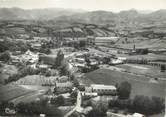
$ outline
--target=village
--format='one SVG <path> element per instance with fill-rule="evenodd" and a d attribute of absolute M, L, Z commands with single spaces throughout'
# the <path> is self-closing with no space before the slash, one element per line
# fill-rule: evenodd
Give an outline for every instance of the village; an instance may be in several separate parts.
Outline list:
<path fill-rule="evenodd" d="M 165 112 L 166 98 L 165 94 L 166 74 L 166 45 L 165 20 L 161 21 L 151 21 L 151 17 L 149 22 L 145 22 L 131 18 L 127 15 L 123 15 L 123 13 L 136 14 L 136 11 L 131 10 L 120 13 L 116 13 L 112 16 L 107 12 L 102 11 L 88 12 L 87 15 L 81 14 L 76 21 L 70 17 L 65 19 L 66 16 L 58 17 L 61 19 L 47 20 L 34 20 L 0 20 L 0 106 L 0 116 L 36 117 L 161 117 L 166 116 Z M 86 18 L 90 12 L 92 19 Z M 111 21 L 108 16 L 115 17 Z M 141 16 L 140 20 L 145 15 Z M 99 13 L 99 20 L 97 17 Z"/>
<path fill-rule="evenodd" d="M 155 83 L 165 82 L 164 73 L 166 64 L 155 60 L 155 54 L 151 51 L 152 58 L 147 58 L 149 51 L 147 48 L 137 48 L 133 43 L 133 48 L 129 49 L 124 49 L 113 47 L 106 46 L 112 43 L 119 41 L 121 37 L 95 37 L 89 36 L 85 38 L 75 38 L 77 39 L 68 38 L 60 39 L 57 35 L 56 39 L 35 37 L 33 39 L 23 40 L 30 45 L 30 48 L 24 52 L 20 50 L 11 52 L 9 51 L 3 55 L 9 57 L 9 60 L 4 60 L 1 56 L 1 66 L 6 66 L 6 64 L 17 67 L 17 72 L 9 75 L 9 78 L 5 79 L 2 82 L 9 85 L 1 87 L 4 88 L 11 85 L 14 86 L 21 87 L 25 90 L 30 90 L 26 92 L 21 91 L 12 95 L 12 97 L 8 96 L 8 92 L 1 96 L 1 99 L 5 101 L 10 100 L 8 105 L 3 112 L 10 115 L 16 114 L 17 112 L 27 114 L 33 113 L 38 114 L 42 117 L 49 115 L 49 112 L 41 113 L 37 110 L 34 110 L 34 112 L 30 112 L 31 110 L 27 108 L 28 104 L 31 108 L 31 102 L 36 103 L 39 107 L 41 104 L 48 105 L 53 105 L 56 107 L 56 111 L 50 114 L 55 113 L 59 116 L 57 111 L 60 110 L 62 115 L 61 116 L 67 117 L 80 116 L 91 117 L 96 115 L 112 117 L 112 116 L 119 117 L 142 117 L 146 116 L 136 111 L 128 109 L 128 112 L 122 108 L 128 108 L 122 103 L 127 103 L 126 101 L 130 96 L 131 91 L 133 87 L 131 83 L 126 81 L 120 82 L 104 83 L 103 81 L 99 83 L 94 83 L 88 82 L 85 77 L 89 73 L 99 69 L 107 69 L 116 72 L 135 75 L 139 76 L 140 75 L 146 76 L 144 79 L 149 82 L 152 82 L 152 84 L 157 85 Z M 153 77 L 145 73 L 145 74 L 136 73 L 132 71 L 127 71 L 131 69 L 126 69 L 119 67 L 124 64 L 130 66 L 138 64 L 135 68 L 144 70 L 148 68 L 139 65 L 144 65 L 153 67 L 157 69 L 162 73 L 157 74 L 162 77 L 155 76 Z M 162 110 L 164 104 L 160 98 L 158 105 Z M 114 103 L 119 103 L 119 107 L 123 105 L 118 113 L 118 105 L 114 105 Z M 134 100 L 137 104 L 136 96 L 134 99 L 129 99 L 128 101 Z M 143 57 L 132 58 L 136 55 Z M 149 114 L 148 109 L 145 113 Z M 159 94 L 155 94 L 151 96 L 155 96 Z M 111 109 L 106 109 L 109 107 Z M 129 78 L 129 80 L 133 80 Z M 163 95 L 158 97 L 162 97 Z M 156 100 L 158 99 L 156 96 Z"/>

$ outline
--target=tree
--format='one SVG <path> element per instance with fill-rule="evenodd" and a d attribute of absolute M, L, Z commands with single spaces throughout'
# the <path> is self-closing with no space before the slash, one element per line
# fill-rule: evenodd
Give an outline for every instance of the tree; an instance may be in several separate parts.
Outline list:
<path fill-rule="evenodd" d="M 106 116 L 107 108 L 108 110 L 107 105 L 104 104 L 100 102 L 101 103 L 96 104 L 98 105 L 93 106 L 93 110 L 88 113 L 87 117 L 102 117 Z"/>
<path fill-rule="evenodd" d="M 64 97 L 62 96 L 58 96 L 57 99 L 57 103 L 60 105 L 64 105 L 65 101 L 64 103 Z"/>
<path fill-rule="evenodd" d="M 73 80 L 73 84 L 76 88 L 77 87 L 80 85 L 77 79 L 75 77 Z"/>
<path fill-rule="evenodd" d="M 64 59 L 64 55 L 62 51 L 60 49 L 57 54 L 57 56 L 55 62 L 54 67 L 58 68 L 58 67 L 62 66 Z"/>
<path fill-rule="evenodd" d="M 130 95 L 131 91 L 131 84 L 127 82 L 122 82 L 118 88 L 117 90 L 119 98 L 120 99 L 128 99 Z"/>
<path fill-rule="evenodd" d="M 64 105 L 65 101 L 64 102 L 64 97 L 63 96 L 59 96 L 55 98 L 51 98 L 51 104 L 53 104 L 57 106 L 61 106 Z"/>
<path fill-rule="evenodd" d="M 26 105 L 22 102 L 21 101 L 18 105 L 17 103 L 16 110 L 17 108 L 17 112 L 21 113 L 25 113 L 26 111 Z"/>
<path fill-rule="evenodd" d="M 165 106 L 164 105 L 164 99 L 157 97 L 153 97 L 151 98 L 146 96 L 138 95 L 140 96 L 135 96 L 135 98 L 134 99 L 120 100 L 122 99 L 112 100 L 109 102 L 109 108 L 112 108 L 110 109 L 116 108 L 120 109 L 127 110 L 126 112 L 136 112 L 141 113 L 147 115 L 155 114 L 160 113 L 161 113 L 163 109 L 164 111 Z"/>
<path fill-rule="evenodd" d="M 12 45 L 12 43 L 6 40 L 5 40 L 1 42 L 0 43 L 0 52 L 4 52 L 8 50 L 9 50 L 9 49 Z"/>
<path fill-rule="evenodd" d="M 150 98 L 146 96 L 135 96 L 135 98 L 133 100 L 133 104 L 132 109 L 133 107 L 134 111 L 142 113 L 147 115 L 154 114 L 161 112 L 165 107 L 164 106 L 164 100 L 158 97 L 154 97 Z"/>
<path fill-rule="evenodd" d="M 79 42 L 79 46 L 82 48 L 86 46 L 86 41 L 82 40 Z"/>
<path fill-rule="evenodd" d="M 161 72 L 164 72 L 166 70 L 166 66 L 162 64 L 160 70 L 161 68 Z"/>
<path fill-rule="evenodd" d="M 157 112 L 157 113 L 161 112 L 161 109 L 162 111 L 165 107 L 164 103 L 164 99 L 157 97 L 152 97 L 152 102 L 154 102 L 153 108 L 153 112 Z"/>
<path fill-rule="evenodd" d="M 60 76 L 64 76 L 69 75 L 69 70 L 68 72 L 67 66 L 64 65 L 60 67 Z"/>
<path fill-rule="evenodd" d="M 4 113 L 5 109 L 8 105 L 8 102 L 7 101 L 4 101 L 0 102 L 0 113 Z"/>
<path fill-rule="evenodd" d="M 7 62 L 11 59 L 9 51 L 6 51 L 0 55 L 0 60 L 6 62 Z"/>
<path fill-rule="evenodd" d="M 38 115 L 42 113 L 47 115 L 48 116 L 60 117 L 62 116 L 60 111 L 58 110 L 56 106 L 49 105 L 45 104 L 45 100 L 44 103 L 39 101 L 40 102 L 36 102 L 26 103 L 27 104 L 20 102 L 22 103 L 17 104 L 16 107 L 18 113 L 25 115 Z"/>

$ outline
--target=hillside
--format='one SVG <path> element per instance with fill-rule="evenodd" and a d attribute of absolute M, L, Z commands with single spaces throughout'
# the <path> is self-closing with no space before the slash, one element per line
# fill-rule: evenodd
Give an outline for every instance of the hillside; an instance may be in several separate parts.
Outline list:
<path fill-rule="evenodd" d="M 118 13 L 114 13 L 109 11 L 91 11 L 91 12 L 79 10 L 68 9 L 56 8 L 44 9 L 40 9 L 26 10 L 18 8 L 0 8 L 0 20 L 48 20 L 72 22 L 92 23 L 94 24 L 101 23 L 101 24 L 104 23 L 104 24 L 118 22 L 118 21 L 123 22 L 139 22 L 158 21 L 164 21 L 166 18 L 166 10 L 159 10 L 154 12 L 148 13 L 142 13 L 133 9 L 125 11 L 122 11 Z"/>
<path fill-rule="evenodd" d="M 57 17 L 65 15 L 66 16 L 67 16 L 78 13 L 82 12 L 84 11 L 80 11 L 69 9 L 56 8 L 44 9 L 40 9 L 26 10 L 18 8 L 0 8 L 0 20 L 48 20 L 53 19 Z"/>

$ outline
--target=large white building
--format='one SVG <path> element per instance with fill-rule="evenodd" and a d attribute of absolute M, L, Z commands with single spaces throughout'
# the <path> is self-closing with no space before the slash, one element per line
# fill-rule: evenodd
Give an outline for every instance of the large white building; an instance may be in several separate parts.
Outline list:
<path fill-rule="evenodd" d="M 96 84 L 95 84 L 91 84 L 90 87 L 86 87 L 85 90 L 88 92 L 95 92 L 100 95 L 116 95 L 117 91 L 117 88 L 115 86 L 111 85 Z"/>
<path fill-rule="evenodd" d="M 56 87 L 59 88 L 72 88 L 73 86 L 72 82 L 68 81 L 66 82 L 56 82 Z"/>

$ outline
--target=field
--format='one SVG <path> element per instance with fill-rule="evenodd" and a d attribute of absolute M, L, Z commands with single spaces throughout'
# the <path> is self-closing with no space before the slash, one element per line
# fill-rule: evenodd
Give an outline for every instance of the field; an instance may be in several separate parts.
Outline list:
<path fill-rule="evenodd" d="M 131 96 L 132 98 L 137 95 L 154 96 L 160 97 L 164 98 L 165 93 L 164 90 L 165 86 L 164 88 L 165 83 L 164 82 L 158 83 L 152 83 L 148 81 L 150 80 L 142 76 L 141 77 L 137 75 L 125 73 L 126 72 L 120 72 L 112 70 L 106 69 L 100 69 L 86 74 L 85 73 L 85 78 L 83 80 L 85 84 L 91 84 L 95 83 L 98 84 L 115 85 L 116 83 L 120 83 L 124 81 L 128 81 L 132 86 Z"/>
<path fill-rule="evenodd" d="M 0 92 L 1 96 L 0 94 L 0 101 L 9 101 L 14 103 L 15 104 L 19 104 L 17 103 L 22 102 L 26 103 L 29 102 L 34 101 L 45 93 L 50 87 L 43 86 L 39 86 L 23 85 L 13 85 L 9 84 L 11 85 L 1 85 L 0 88 L 1 89 Z"/>
<path fill-rule="evenodd" d="M 121 68 L 125 70 L 130 73 L 134 73 L 140 75 L 144 75 L 149 77 L 158 78 L 165 78 L 166 80 L 166 72 L 160 72 L 160 68 L 159 67 L 155 67 L 147 65 L 143 65 L 137 64 L 138 65 L 134 64 L 124 64 L 122 65 L 118 65 L 115 67 Z"/>
<path fill-rule="evenodd" d="M 19 104 L 17 103 L 22 102 L 27 103 L 35 101 L 46 93 L 50 87 L 38 86 L 23 85 L 20 86 L 22 87 L 30 90 L 34 90 L 33 91 L 24 95 L 18 97 L 9 101 L 13 102 L 15 104 Z"/>
<path fill-rule="evenodd" d="M 154 60 L 166 60 L 166 56 L 165 55 L 161 55 L 153 54 L 150 53 L 146 55 L 134 55 L 130 56 L 126 55 L 125 57 L 128 59 L 137 60 L 137 59 L 141 59 Z"/>
<path fill-rule="evenodd" d="M 156 39 L 142 39 L 142 41 L 139 37 L 139 39 L 134 38 L 136 39 L 133 38 L 132 39 L 128 39 L 129 43 L 123 44 L 121 43 L 123 42 L 119 42 L 115 45 L 122 48 L 130 49 L 128 48 L 133 48 L 134 43 L 137 49 L 138 46 L 139 47 L 153 49 L 162 49 L 166 48 L 166 40 Z"/>
<path fill-rule="evenodd" d="M 0 101 L 8 101 L 21 96 L 24 95 L 34 92 L 31 90 L 29 90 L 20 86 L 14 85 L 1 85 L 0 88 Z"/>

